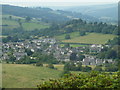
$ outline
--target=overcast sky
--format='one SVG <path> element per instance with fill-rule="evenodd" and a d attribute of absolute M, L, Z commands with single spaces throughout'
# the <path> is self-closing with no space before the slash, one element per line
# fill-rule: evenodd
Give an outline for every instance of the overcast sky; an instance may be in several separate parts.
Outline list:
<path fill-rule="evenodd" d="M 80 5 L 95 4 L 101 4 L 112 3 L 116 3 L 120 0 L 1 0 L 0 2 L 3 4 L 7 4 L 19 6 L 73 6 Z"/>

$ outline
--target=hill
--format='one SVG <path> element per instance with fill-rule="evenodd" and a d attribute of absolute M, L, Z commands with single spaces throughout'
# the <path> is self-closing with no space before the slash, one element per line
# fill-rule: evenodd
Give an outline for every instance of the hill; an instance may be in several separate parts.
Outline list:
<path fill-rule="evenodd" d="M 3 14 L 8 14 L 17 16 L 24 17 L 28 16 L 34 18 L 38 18 L 42 21 L 47 22 L 61 22 L 70 20 L 74 18 L 81 18 L 87 20 L 93 21 L 97 21 L 97 19 L 91 16 L 85 15 L 83 15 L 80 13 L 73 12 L 60 10 L 53 10 L 49 8 L 43 8 L 39 7 L 33 8 L 26 7 L 22 7 L 7 5 L 2 5 L 2 8 Z"/>
<path fill-rule="evenodd" d="M 118 7 L 117 3 L 112 3 L 114 4 L 106 4 L 94 5 L 80 6 L 71 7 L 64 10 L 79 12 L 87 15 L 96 17 L 97 18 L 101 21 L 108 22 L 112 22 L 117 23 L 118 19 L 117 16 L 118 18 Z"/>

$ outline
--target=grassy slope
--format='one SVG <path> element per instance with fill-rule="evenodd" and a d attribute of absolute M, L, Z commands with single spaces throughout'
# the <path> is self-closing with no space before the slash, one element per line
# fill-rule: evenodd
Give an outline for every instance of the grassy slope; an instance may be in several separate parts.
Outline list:
<path fill-rule="evenodd" d="M 87 35 L 83 36 L 79 36 L 79 33 L 77 32 L 73 32 L 75 33 L 70 33 L 71 39 L 67 40 L 64 39 L 65 35 L 66 34 L 64 34 L 60 36 L 56 36 L 57 39 L 62 40 L 62 42 L 73 43 L 80 43 L 93 44 L 104 44 L 110 39 L 112 39 L 116 36 L 111 34 L 106 34 L 94 33 L 90 33 Z"/>
<path fill-rule="evenodd" d="M 3 64 L 3 87 L 10 88 L 32 88 L 37 87 L 35 86 L 43 81 L 42 79 L 48 80 L 50 78 L 59 78 L 59 76 L 61 72 L 61 71 L 51 69 L 44 67 L 38 67 L 30 65 L 24 65 L 20 64 L 22 65 L 14 64 Z"/>
<path fill-rule="evenodd" d="M 39 29 L 48 28 L 48 26 L 46 25 L 35 23 L 23 23 L 23 28 L 26 30 L 30 30 Z"/>
<path fill-rule="evenodd" d="M 50 26 L 45 23 L 39 22 L 35 19 L 33 19 L 29 22 L 25 22 L 25 18 L 15 16 L 11 15 L 4 15 L 1 17 L 5 18 L 7 18 L 2 20 L 2 24 L 4 25 L 8 24 L 6 25 L 13 25 L 6 28 L 16 28 L 19 27 L 19 23 L 16 21 L 14 20 L 21 19 L 22 24 L 24 29 L 26 30 L 30 30 L 39 29 L 47 28 Z M 9 16 L 12 16 L 12 20 L 9 19 Z M 7 27 L 3 27 L 5 28 Z"/>

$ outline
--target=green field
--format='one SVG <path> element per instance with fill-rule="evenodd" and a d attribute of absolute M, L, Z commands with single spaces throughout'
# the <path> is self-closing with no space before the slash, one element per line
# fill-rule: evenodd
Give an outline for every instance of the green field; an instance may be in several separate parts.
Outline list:
<path fill-rule="evenodd" d="M 116 35 L 108 34 L 92 33 L 88 33 L 87 35 L 83 36 L 79 36 L 79 33 L 77 32 L 72 32 L 74 33 L 70 33 L 71 39 L 67 40 L 64 39 L 66 34 L 64 34 L 60 36 L 56 36 L 55 38 L 62 41 L 62 42 L 69 43 L 79 43 L 92 44 L 104 44 L 110 39 L 114 39 L 112 38 L 116 37 Z"/>
<path fill-rule="evenodd" d="M 48 80 L 50 78 L 59 78 L 61 71 L 57 70 L 50 69 L 45 67 L 37 67 L 32 65 L 14 64 L 3 64 L 3 68 L 2 66 L 3 72 L 3 76 L 2 74 L 3 80 L 3 89 L 4 87 L 7 88 L 35 88 L 37 84 L 41 84 L 39 83 L 43 82 L 43 80 Z"/>
<path fill-rule="evenodd" d="M 18 22 L 13 20 L 10 20 L 6 19 L 8 20 L 3 19 L 2 22 L 3 25 L 7 25 L 5 24 L 9 25 L 13 25 L 18 27 L 19 26 Z"/>
<path fill-rule="evenodd" d="M 22 24 L 24 29 L 26 30 L 30 30 L 39 29 L 48 28 L 48 26 L 43 24 L 33 23 L 24 23 Z"/>
<path fill-rule="evenodd" d="M 29 22 L 25 22 L 25 18 L 15 16 L 11 15 L 3 15 L 2 18 L 3 16 L 2 23 L 4 25 L 8 25 L 10 26 L 5 26 L 2 28 L 11 29 L 16 28 L 20 26 L 17 20 L 20 19 L 21 19 L 22 26 L 25 30 L 29 30 L 40 29 L 48 28 L 50 26 L 48 24 L 41 22 L 37 21 L 37 19 L 33 19 Z M 12 18 L 10 21 L 9 16 L 12 16 Z M 5 18 L 6 18 L 6 19 L 5 20 Z"/>
<path fill-rule="evenodd" d="M 82 45 L 74 44 L 70 44 L 70 47 L 84 47 L 89 45 Z M 60 44 L 61 47 L 64 47 L 65 44 Z"/>

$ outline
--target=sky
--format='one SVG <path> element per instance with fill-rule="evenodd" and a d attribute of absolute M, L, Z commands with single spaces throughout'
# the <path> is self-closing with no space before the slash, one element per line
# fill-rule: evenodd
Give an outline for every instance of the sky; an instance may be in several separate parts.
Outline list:
<path fill-rule="evenodd" d="M 81 5 L 85 5 L 100 4 L 115 3 L 119 2 L 119 0 L 0 0 L 0 3 L 4 4 L 8 4 L 18 6 L 24 6 L 22 7 L 27 6 L 72 6 Z"/>

